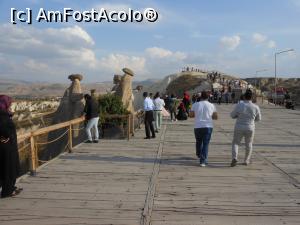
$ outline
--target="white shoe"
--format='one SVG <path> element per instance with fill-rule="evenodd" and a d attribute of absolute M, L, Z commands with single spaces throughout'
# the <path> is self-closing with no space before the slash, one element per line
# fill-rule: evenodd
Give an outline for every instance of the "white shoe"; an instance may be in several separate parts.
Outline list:
<path fill-rule="evenodd" d="M 206 167 L 206 164 L 202 163 L 201 162 L 200 167 Z"/>

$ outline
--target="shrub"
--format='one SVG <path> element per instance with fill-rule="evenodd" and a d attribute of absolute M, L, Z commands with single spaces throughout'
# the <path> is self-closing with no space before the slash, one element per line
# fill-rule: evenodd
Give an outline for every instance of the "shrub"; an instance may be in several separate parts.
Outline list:
<path fill-rule="evenodd" d="M 100 113 L 100 121 L 101 123 L 105 122 L 104 120 L 104 116 L 109 115 L 115 115 L 113 114 L 122 115 L 130 114 L 129 113 L 124 107 L 120 97 L 113 94 L 104 94 L 106 95 L 101 95 L 98 100 L 99 101 Z M 119 125 L 122 123 L 122 120 L 120 119 L 111 119 L 108 121 Z"/>

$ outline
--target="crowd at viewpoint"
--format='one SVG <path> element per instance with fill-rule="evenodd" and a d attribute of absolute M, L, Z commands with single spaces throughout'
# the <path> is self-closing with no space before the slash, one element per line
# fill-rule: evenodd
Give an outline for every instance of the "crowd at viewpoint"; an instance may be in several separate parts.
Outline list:
<path fill-rule="evenodd" d="M 162 99 L 159 92 L 154 95 L 146 92 L 143 93 L 144 99 L 144 118 L 146 139 L 156 138 L 156 135 L 160 130 L 162 126 L 162 118 L 168 116 L 171 122 L 175 122 L 179 120 L 186 120 L 190 117 L 195 119 L 194 133 L 196 141 L 196 154 L 199 159 L 200 166 L 205 167 L 208 162 L 208 153 L 209 145 L 213 129 L 213 120 L 218 120 L 217 107 L 210 101 L 214 100 L 214 93 L 204 91 L 191 97 L 186 91 L 179 99 L 173 94 L 164 96 Z M 16 196 L 22 191 L 22 188 L 16 186 L 16 180 L 20 173 L 20 167 L 17 138 L 16 129 L 12 119 L 12 114 L 10 110 L 12 99 L 5 95 L 0 95 L 0 178 L 1 198 Z M 247 165 L 251 162 L 252 146 L 255 130 L 255 122 L 262 120 L 259 107 L 251 101 L 253 95 L 251 90 L 247 90 L 233 110 L 230 115 L 236 122 L 233 133 L 232 148 L 232 158 L 231 167 L 237 166 L 238 160 L 238 148 L 243 138 L 245 139 L 246 151 L 243 164 Z M 99 113 L 99 104 L 93 96 L 88 94 L 84 96 L 86 103 L 85 107 L 86 131 L 88 138 L 87 143 L 98 143 L 99 135 L 98 129 Z M 93 136 L 91 130 L 95 131 Z"/>
<path fill-rule="evenodd" d="M 214 93 L 203 91 L 201 93 L 193 95 L 191 99 L 189 95 L 186 91 L 181 98 L 176 98 L 175 94 L 166 95 L 162 100 L 157 92 L 153 98 L 151 93 L 144 92 L 144 105 L 145 119 L 144 117 L 145 127 L 146 139 L 156 138 L 156 133 L 158 133 L 161 128 L 162 120 L 162 116 L 169 116 L 171 122 L 179 120 L 187 120 L 189 117 L 194 119 L 194 133 L 196 141 L 196 154 L 199 159 L 200 166 L 205 167 L 208 163 L 208 149 L 213 130 L 213 120 L 217 120 L 218 116 L 216 106 L 211 102 L 214 98 Z M 232 157 L 231 166 L 234 167 L 238 164 L 238 148 L 243 138 L 245 139 L 245 146 L 246 148 L 244 160 L 244 165 L 250 164 L 253 146 L 253 142 L 255 130 L 255 122 L 261 121 L 261 113 L 259 108 L 256 104 L 252 103 L 253 93 L 249 88 L 240 98 L 230 115 L 234 119 L 236 119 L 232 143 Z M 220 105 L 221 101 L 219 95 L 220 91 L 218 91 L 216 100 Z M 235 96 L 231 96 L 233 99 Z"/>

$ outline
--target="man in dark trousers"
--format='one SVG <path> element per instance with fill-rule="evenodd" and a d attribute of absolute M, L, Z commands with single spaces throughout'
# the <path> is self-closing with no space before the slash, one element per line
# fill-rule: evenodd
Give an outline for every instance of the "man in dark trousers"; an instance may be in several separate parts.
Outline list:
<path fill-rule="evenodd" d="M 143 93 L 144 101 L 144 105 L 145 119 L 144 117 L 145 129 L 146 135 L 145 139 L 155 138 L 155 133 L 153 124 L 154 118 L 153 112 L 154 108 L 154 104 L 152 99 L 149 97 L 147 92 L 145 92 Z M 151 131 L 152 136 L 150 138 L 150 129 Z"/>
<path fill-rule="evenodd" d="M 204 91 L 201 94 L 201 101 L 193 104 L 190 113 L 190 117 L 195 118 L 195 127 L 194 132 L 196 140 L 196 154 L 200 160 L 200 166 L 204 168 L 207 164 L 208 156 L 208 148 L 213 130 L 213 120 L 217 120 L 218 118 L 216 107 L 208 101 L 208 93 Z"/>

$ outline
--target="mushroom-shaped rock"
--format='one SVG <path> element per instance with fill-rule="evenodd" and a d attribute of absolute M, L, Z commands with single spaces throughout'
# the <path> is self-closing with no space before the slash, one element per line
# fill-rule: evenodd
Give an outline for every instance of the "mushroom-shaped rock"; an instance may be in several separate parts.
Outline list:
<path fill-rule="evenodd" d="M 134 76 L 134 74 L 132 70 L 128 68 L 123 68 L 122 71 L 126 74 L 131 75 L 129 76 Z"/>
<path fill-rule="evenodd" d="M 77 78 L 80 82 L 83 78 L 84 77 L 80 74 L 72 74 L 70 75 L 69 75 L 68 79 L 72 80 L 70 81 L 75 81 Z"/>

